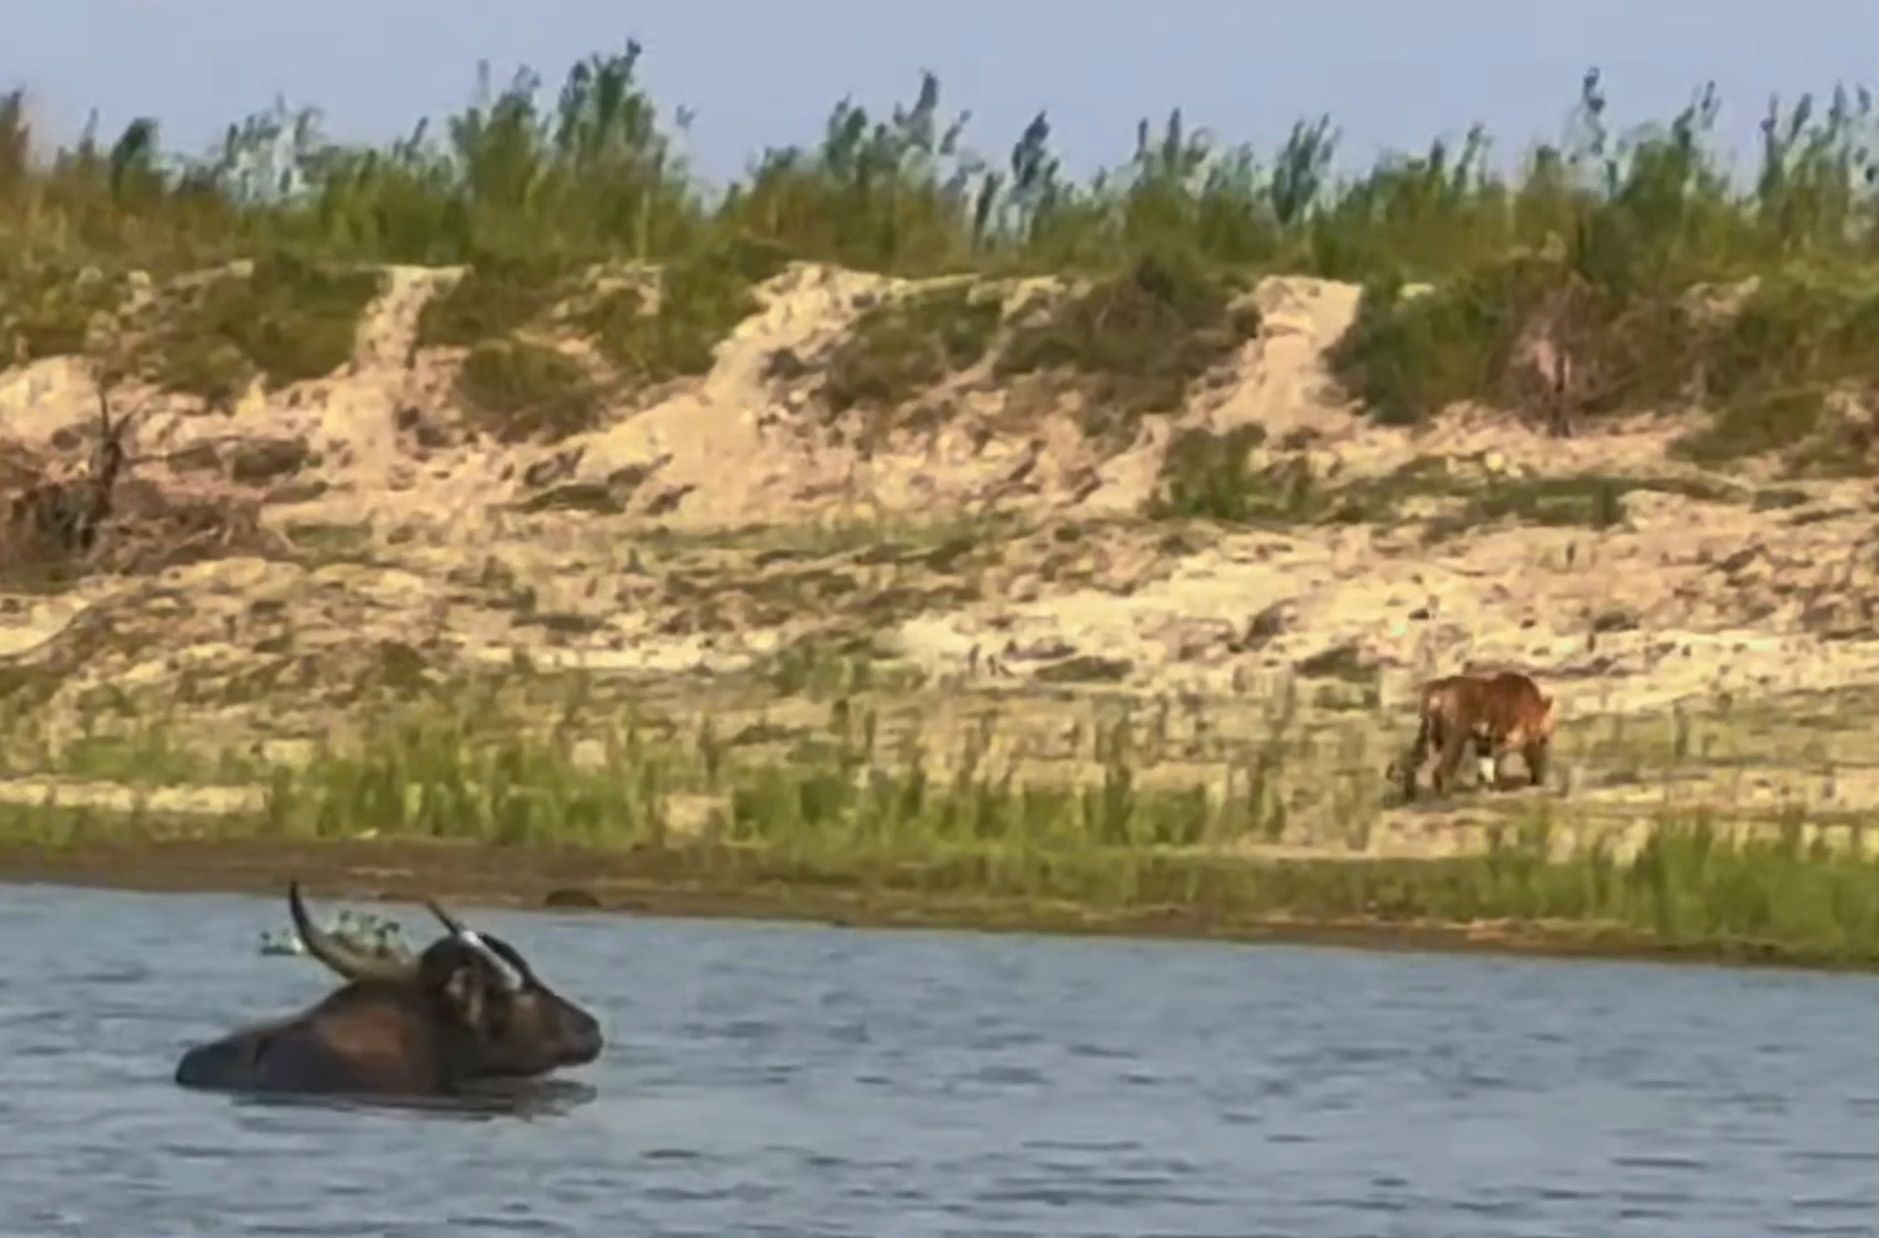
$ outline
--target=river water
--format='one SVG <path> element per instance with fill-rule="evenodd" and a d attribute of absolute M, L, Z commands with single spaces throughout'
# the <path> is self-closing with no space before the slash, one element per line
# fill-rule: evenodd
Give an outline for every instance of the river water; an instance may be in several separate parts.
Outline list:
<path fill-rule="evenodd" d="M 1870 1234 L 1879 1226 L 1879 981 L 1763 971 L 829 928 L 485 911 L 470 918 L 518 946 L 548 982 L 596 1012 L 610 1039 L 602 1059 L 508 1113 L 475 1113 L 260 1102 L 176 1088 L 170 1071 L 186 1043 L 316 1000 L 330 982 L 310 960 L 259 955 L 258 933 L 285 926 L 284 901 L 0 885 L 0 1235 L 392 1234 L 777 1235 L 1426 1235 L 1433 1236 Z M 409 907 L 384 908 L 420 934 L 432 923 Z"/>

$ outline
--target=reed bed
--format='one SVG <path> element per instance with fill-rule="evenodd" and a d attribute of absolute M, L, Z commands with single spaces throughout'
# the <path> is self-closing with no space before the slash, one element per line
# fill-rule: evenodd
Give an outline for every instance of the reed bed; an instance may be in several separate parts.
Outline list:
<path fill-rule="evenodd" d="M 1279 267 L 1350 279 L 1441 279 L 1559 242 L 1574 249 L 1574 264 L 1599 287 L 1678 284 L 1745 274 L 1791 259 L 1872 267 L 1872 100 L 1863 90 L 1769 105 L 1759 166 L 1745 179 L 1711 142 L 1722 101 L 1707 89 L 1667 122 L 1620 125 L 1596 70 L 1562 117 L 1569 140 L 1536 144 L 1510 169 L 1498 166 L 1485 126 L 1350 176 L 1332 171 L 1340 135 L 1329 117 L 1298 124 L 1282 148 L 1267 155 L 1188 124 L 1177 107 L 1159 125 L 1143 120 L 1127 158 L 1079 183 L 1062 172 L 1043 113 L 1006 149 L 981 149 L 925 73 L 912 100 L 877 112 L 850 100 L 835 105 L 819 142 L 766 151 L 739 180 L 714 190 L 693 176 L 681 153 L 687 117 L 656 102 L 637 81 L 642 48 L 632 44 L 571 65 L 551 102 L 529 69 L 498 89 L 483 75 L 467 107 L 380 149 L 345 145 L 322 134 L 318 110 L 279 108 L 231 123 L 221 148 L 199 155 L 163 150 L 154 121 L 136 120 L 109 145 L 93 133 L 57 152 L 35 146 L 23 94 L 0 96 L 0 249 L 13 257 L 115 258 L 169 267 L 289 249 L 358 262 L 490 263 L 496 293 L 525 314 L 530 279 L 594 259 L 693 260 L 739 242 L 858 268 L 920 275 L 958 269 L 1121 269 L 1145 252 L 1190 255 L 1214 265 Z"/>
<path fill-rule="evenodd" d="M 0 840 L 54 849 L 168 835 L 282 840 L 445 839 L 513 849 L 518 857 L 566 848 L 669 856 L 688 875 L 731 887 L 840 888 L 883 899 L 996 899 L 1010 907 L 1077 908 L 1094 915 L 1174 913 L 1217 923 L 1509 925 L 1665 947 L 1749 949 L 1846 961 L 1879 960 L 1879 871 L 1864 819 L 1839 822 L 1849 844 L 1831 846 L 1794 813 L 1751 829 L 1712 808 L 1652 812 L 1640 848 L 1626 856 L 1597 840 L 1561 851 L 1558 835 L 1585 828 L 1571 799 L 1517 797 L 1476 852 L 1437 858 L 1382 858 L 1332 846 L 1276 852 L 1261 848 L 1284 832 L 1287 787 L 1325 772 L 1302 755 L 1298 737 L 1275 733 L 1223 796 L 1216 785 L 1145 785 L 1154 754 L 1119 725 L 1099 740 L 1101 771 L 1081 784 L 1019 778 L 968 751 L 941 762 L 922 751 L 916 731 L 890 735 L 869 712 L 837 709 L 827 727 L 772 746 L 728 742 L 707 722 L 688 730 L 629 709 L 602 720 L 504 715 L 487 695 L 410 703 L 375 714 L 347 739 L 318 743 L 293 762 L 189 744 L 156 723 L 71 743 L 46 768 L 70 777 L 112 779 L 135 788 L 240 782 L 255 790 L 250 809 L 161 821 L 139 798 L 128 813 L 45 800 L 0 806 Z M 1379 809 L 1351 801 L 1352 816 Z"/>

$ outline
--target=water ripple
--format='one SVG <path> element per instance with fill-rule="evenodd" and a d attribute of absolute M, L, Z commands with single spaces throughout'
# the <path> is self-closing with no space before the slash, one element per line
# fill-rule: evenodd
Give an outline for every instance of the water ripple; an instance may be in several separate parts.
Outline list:
<path fill-rule="evenodd" d="M 1750 978 L 1729 971 L 1207 946 L 482 913 L 479 918 L 523 950 L 552 984 L 592 1006 L 611 1037 L 602 1061 L 565 1079 L 493 1089 L 459 1105 L 407 1105 L 201 1096 L 169 1083 L 176 1056 L 189 1041 L 314 1000 L 327 982 L 317 969 L 252 954 L 256 934 L 282 920 L 276 901 L 15 887 L 0 902 L 9 945 L 0 981 L 0 1053 L 11 1068 L 0 1110 L 0 1235 L 591 1233 L 978 1236 L 1391 1234 L 1451 1238 L 1639 1234 L 1680 1238 L 1879 1233 L 1879 1097 L 1847 1086 L 1872 1074 L 1860 1029 L 1879 1025 L 1879 984 L 1858 977 Z"/>

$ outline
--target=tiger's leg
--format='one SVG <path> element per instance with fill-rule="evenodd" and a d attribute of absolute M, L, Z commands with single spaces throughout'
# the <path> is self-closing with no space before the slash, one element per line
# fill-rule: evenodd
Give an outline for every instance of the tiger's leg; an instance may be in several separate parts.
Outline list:
<path fill-rule="evenodd" d="M 1499 763 L 1499 754 L 1495 740 L 1485 727 L 1477 728 L 1473 737 L 1477 763 L 1477 782 L 1482 788 L 1500 789 Z"/>
<path fill-rule="evenodd" d="M 1550 739 L 1543 738 L 1527 743 L 1523 748 L 1523 756 L 1529 771 L 1529 784 L 1533 786 L 1543 786 L 1550 752 Z"/>
<path fill-rule="evenodd" d="M 1445 727 L 1440 739 L 1440 755 L 1432 781 L 1437 794 L 1444 794 L 1451 784 L 1460 762 L 1468 747 L 1469 735 L 1465 730 L 1451 725 Z"/>
<path fill-rule="evenodd" d="M 1420 773 L 1427 760 L 1432 740 L 1432 728 L 1430 716 L 1425 713 L 1420 718 L 1418 730 L 1408 757 L 1400 771 L 1403 793 L 1406 800 L 1415 800 L 1419 789 L 1418 783 Z"/>

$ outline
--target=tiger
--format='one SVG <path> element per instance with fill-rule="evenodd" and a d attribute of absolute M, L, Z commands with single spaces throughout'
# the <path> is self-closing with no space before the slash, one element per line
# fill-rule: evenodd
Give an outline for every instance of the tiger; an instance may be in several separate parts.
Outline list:
<path fill-rule="evenodd" d="M 1419 695 L 1419 727 L 1408 762 L 1401 769 L 1406 799 L 1417 795 L 1417 776 L 1433 748 L 1440 753 L 1431 781 L 1437 795 L 1450 785 L 1462 756 L 1472 739 L 1480 784 L 1500 787 L 1499 761 L 1506 752 L 1519 749 L 1527 766 L 1530 786 L 1543 784 L 1556 722 L 1555 703 L 1525 673 L 1502 671 L 1488 676 L 1452 675 L 1424 683 Z"/>

